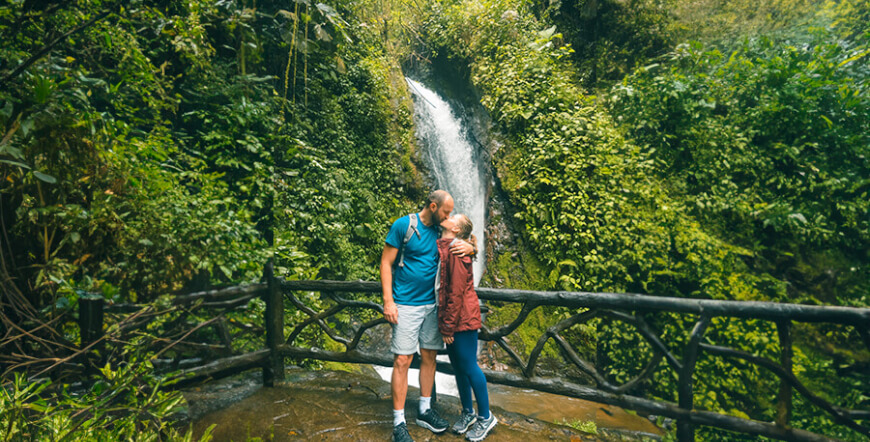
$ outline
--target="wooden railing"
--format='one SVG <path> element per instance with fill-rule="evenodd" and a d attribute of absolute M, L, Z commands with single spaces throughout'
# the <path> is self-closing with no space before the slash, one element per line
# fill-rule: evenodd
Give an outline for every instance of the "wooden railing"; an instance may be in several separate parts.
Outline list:
<path fill-rule="evenodd" d="M 480 340 L 493 341 L 508 354 L 518 368 L 517 372 L 484 370 L 488 381 L 569 396 L 676 419 L 678 423 L 678 437 L 681 441 L 694 440 L 695 425 L 703 425 L 786 440 L 830 440 L 824 436 L 789 427 L 793 390 L 830 415 L 833 421 L 870 437 L 870 428 L 858 421 L 870 419 L 870 411 L 848 410 L 832 404 L 809 391 L 792 373 L 792 341 L 790 333 L 792 322 L 825 322 L 855 327 L 870 349 L 870 309 L 795 305 L 778 303 L 704 300 L 610 293 L 550 292 L 480 288 L 476 291 L 481 300 L 523 304 L 520 313 L 511 323 L 493 330 L 483 328 Z M 281 281 L 287 299 L 309 317 L 296 325 L 284 344 L 276 348 L 283 356 L 391 366 L 391 355 L 366 353 L 358 348 L 362 336 L 367 330 L 386 323 L 381 317 L 354 327 L 352 336 L 340 336 L 326 319 L 345 309 L 352 308 L 382 313 L 381 304 L 374 302 L 359 302 L 338 293 L 380 294 L 381 286 L 376 282 L 312 281 Z M 776 423 L 768 423 L 700 410 L 694 408 L 693 381 L 696 362 L 701 351 L 714 355 L 737 359 L 772 372 L 781 382 Z M 605 317 L 632 325 L 652 348 L 655 355 L 637 377 L 621 385 L 614 385 L 592 364 L 582 358 L 561 334 L 566 330 L 596 317 Z M 704 335 L 714 317 L 750 318 L 771 321 L 776 324 L 782 353 L 780 361 L 769 360 L 743 351 L 703 343 Z M 576 309 L 575 313 L 544 331 L 527 358 L 523 359 L 505 338 L 519 327 L 534 309 L 543 306 L 558 306 Z M 697 316 L 681 358 L 673 354 L 641 316 L 641 312 L 669 312 Z M 634 386 L 650 378 L 663 360 L 678 376 L 678 404 L 628 395 Z M 537 372 L 544 345 L 551 340 L 556 343 L 567 362 L 595 380 L 595 387 L 576 384 L 556 376 L 539 376 Z M 346 347 L 342 352 L 293 345 L 296 339 L 309 325 L 319 327 L 325 335 Z M 310 311 L 293 293 L 317 291 L 334 302 L 334 306 L 321 312 Z M 439 361 L 438 371 L 453 373 L 450 365 Z"/>
<path fill-rule="evenodd" d="M 810 391 L 792 372 L 792 322 L 827 323 L 853 327 L 870 349 L 870 309 L 761 302 L 722 301 L 661 297 L 631 294 L 571 292 L 544 292 L 504 289 L 478 288 L 481 301 L 522 304 L 519 315 L 508 324 L 495 329 L 483 328 L 479 339 L 493 342 L 508 355 L 516 369 L 512 371 L 484 370 L 489 382 L 548 392 L 622 407 L 640 412 L 676 419 L 678 440 L 693 441 L 696 426 L 701 425 L 785 440 L 815 441 L 832 439 L 825 436 L 791 427 L 789 421 L 795 392 L 829 415 L 833 422 L 870 437 L 870 411 L 845 409 L 833 404 Z M 283 380 L 284 358 L 307 359 L 392 366 L 392 356 L 386 351 L 365 351 L 360 344 L 372 329 L 387 326 L 379 299 L 381 287 L 379 282 L 345 281 L 290 281 L 275 277 L 267 265 L 263 283 L 176 296 L 174 305 L 215 309 L 240 308 L 256 297 L 265 300 L 265 348 L 212 361 L 194 368 L 182 369 L 175 385 L 182 386 L 226 376 L 254 368 L 262 368 L 264 384 L 270 386 Z M 694 381 L 696 361 L 702 352 L 715 356 L 738 360 L 776 375 L 780 381 L 775 422 L 770 423 L 697 409 L 694 404 Z M 653 356 L 636 377 L 619 385 L 613 383 L 592 363 L 584 359 L 563 335 L 566 330 L 594 319 L 607 318 L 630 325 L 651 347 Z M 715 317 L 746 318 L 773 322 L 782 353 L 778 361 L 706 342 L 705 335 Z M 506 339 L 526 320 L 531 312 L 543 306 L 565 307 L 572 312 L 567 318 L 546 329 L 525 358 Z M 656 312 L 688 315 L 695 319 L 681 354 L 675 354 L 643 316 Z M 678 378 L 677 403 L 632 396 L 633 388 L 650 379 L 663 362 Z M 540 361 L 546 344 L 551 341 L 556 345 L 565 361 L 593 380 L 594 386 L 582 385 L 557 375 L 541 374 Z M 436 369 L 445 373 L 453 373 L 450 364 L 439 361 Z M 332 349 L 310 346 L 317 339 Z M 309 307 L 310 299 L 316 299 L 320 310 Z M 342 323 L 339 313 L 349 320 Z"/>

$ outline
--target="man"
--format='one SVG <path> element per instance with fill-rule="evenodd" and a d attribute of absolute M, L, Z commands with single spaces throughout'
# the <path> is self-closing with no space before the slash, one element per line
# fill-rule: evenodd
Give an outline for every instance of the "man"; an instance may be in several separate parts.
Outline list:
<path fill-rule="evenodd" d="M 453 212 L 454 200 L 446 191 L 436 190 L 430 194 L 425 206 L 419 213 L 402 217 L 394 222 L 387 236 L 381 260 L 380 271 L 384 304 L 384 317 L 392 326 L 391 351 L 394 355 L 391 389 L 394 419 L 393 440 L 403 442 L 413 441 L 408 431 L 404 415 L 404 409 L 408 386 L 408 370 L 418 346 L 420 351 L 421 359 L 419 380 L 421 393 L 416 424 L 439 434 L 448 428 L 448 422 L 439 416 L 430 406 L 435 374 L 437 352 L 444 347 L 438 326 L 435 286 L 435 281 L 438 265 L 437 239 L 440 233 L 439 226 Z M 456 254 L 472 254 L 475 250 L 471 244 L 462 241 L 450 250 Z M 418 218 L 415 227 L 412 217 Z"/>

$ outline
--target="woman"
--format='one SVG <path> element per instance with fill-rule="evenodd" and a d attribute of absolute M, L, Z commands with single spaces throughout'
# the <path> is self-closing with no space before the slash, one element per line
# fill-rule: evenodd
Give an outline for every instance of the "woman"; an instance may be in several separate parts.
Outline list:
<path fill-rule="evenodd" d="M 446 344 L 450 360 L 454 370 L 463 410 L 459 420 L 453 425 L 452 430 L 460 434 L 465 433 L 467 439 L 473 442 L 482 441 L 497 423 L 495 416 L 490 412 L 486 379 L 477 362 L 477 353 L 478 331 L 482 325 L 479 301 L 475 291 L 471 258 L 450 253 L 451 244 L 459 239 L 476 245 L 476 238 L 471 234 L 473 225 L 466 215 L 457 214 L 444 220 L 441 225 L 442 235 L 438 242 L 440 262 L 438 293 L 439 329 Z M 478 407 L 478 414 L 474 414 L 471 395 L 473 390 Z"/>

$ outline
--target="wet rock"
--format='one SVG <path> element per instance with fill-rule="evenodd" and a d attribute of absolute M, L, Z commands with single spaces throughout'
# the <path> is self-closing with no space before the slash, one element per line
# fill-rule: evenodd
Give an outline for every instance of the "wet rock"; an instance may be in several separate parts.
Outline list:
<path fill-rule="evenodd" d="M 200 436 L 212 425 L 214 440 L 246 440 L 250 438 L 279 441 L 302 440 L 348 440 L 361 441 L 390 439 L 392 420 L 389 384 L 370 374 L 324 371 L 309 371 L 293 368 L 286 371 L 286 382 L 273 388 L 261 387 L 257 375 L 222 381 L 201 388 L 183 392 L 190 406 L 195 435 Z M 500 421 L 487 440 L 497 441 L 564 440 L 585 441 L 628 440 L 623 436 L 602 432 L 596 435 L 506 410 L 493 401 L 492 409 Z M 418 441 L 464 441 L 464 437 L 452 434 L 436 435 L 414 424 L 419 391 L 411 387 L 407 399 L 406 412 L 412 437 Z M 442 395 L 437 398 L 436 408 L 451 422 L 458 418 L 460 406 L 457 398 Z"/>

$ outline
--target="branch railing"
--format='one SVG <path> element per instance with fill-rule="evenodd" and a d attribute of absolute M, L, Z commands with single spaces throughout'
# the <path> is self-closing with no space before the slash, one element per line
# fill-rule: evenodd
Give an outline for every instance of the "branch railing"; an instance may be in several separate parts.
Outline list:
<path fill-rule="evenodd" d="M 481 288 L 476 291 L 480 299 L 492 302 L 521 304 L 521 310 L 513 321 L 496 329 L 483 328 L 480 340 L 495 342 L 519 368 L 517 372 L 483 370 L 490 382 L 569 396 L 676 419 L 678 440 L 694 440 L 695 426 L 702 425 L 785 440 L 832 440 L 826 436 L 790 427 L 789 422 L 794 391 L 830 415 L 833 421 L 870 437 L 870 411 L 845 409 L 832 404 L 809 390 L 792 372 L 793 345 L 790 332 L 792 322 L 831 323 L 855 327 L 867 346 L 870 309 L 827 306 L 812 306 L 766 302 L 725 301 L 661 297 L 632 294 L 575 292 L 550 292 Z M 318 281 L 282 281 L 281 286 L 288 301 L 308 317 L 294 325 L 284 344 L 278 349 L 284 357 L 309 358 L 341 362 L 392 365 L 392 359 L 388 354 L 367 352 L 358 347 L 366 331 L 387 322 L 379 316 L 352 328 L 352 334 L 343 337 L 327 319 L 349 308 L 368 310 L 376 314 L 383 314 L 380 303 L 355 300 L 339 293 L 380 294 L 381 286 L 376 282 Z M 696 363 L 701 353 L 740 360 L 769 371 L 780 379 L 776 422 L 769 423 L 697 409 L 694 405 L 694 382 Z M 595 318 L 606 318 L 633 326 L 652 348 L 653 356 L 637 376 L 619 385 L 614 384 L 590 362 L 582 358 L 563 335 L 564 331 Z M 780 362 L 742 351 L 705 343 L 705 335 L 716 317 L 766 320 L 776 324 L 781 351 Z M 544 330 L 526 359 L 505 339 L 525 321 L 534 309 L 545 306 L 566 307 L 576 311 L 567 318 Z M 674 354 L 642 315 L 656 312 L 677 313 L 697 317 L 681 356 Z M 678 375 L 677 403 L 632 396 L 628 393 L 642 382 L 649 380 L 663 362 Z M 555 344 L 566 361 L 593 380 L 595 387 L 578 384 L 557 376 L 541 376 L 539 365 L 544 348 L 550 340 Z M 344 351 L 331 351 L 299 345 L 297 338 L 309 327 L 317 327 L 330 339 L 345 347 Z M 331 308 L 317 312 L 308 307 L 296 296 L 296 292 L 318 292 L 335 303 Z M 452 373 L 450 364 L 438 361 L 438 371 Z"/>
<path fill-rule="evenodd" d="M 793 371 L 793 323 L 830 323 L 854 328 L 870 350 L 870 309 L 759 302 L 704 300 L 615 293 L 557 292 L 480 288 L 476 290 L 480 299 L 492 303 L 521 304 L 520 313 L 509 323 L 493 329 L 484 327 L 479 336 L 480 340 L 493 342 L 514 364 L 516 371 L 484 370 L 489 382 L 569 396 L 675 419 L 678 439 L 682 441 L 694 440 L 696 427 L 700 425 L 785 440 L 813 441 L 832 440 L 826 436 L 790 427 L 793 396 L 797 394 L 829 415 L 834 422 L 870 437 L 870 411 L 848 409 L 835 405 L 814 393 L 796 377 Z M 253 299 L 264 300 L 265 348 L 243 354 L 235 354 L 180 371 L 175 384 L 180 387 L 257 368 L 263 369 L 263 383 L 270 386 L 283 380 L 284 358 L 319 360 L 392 366 L 392 358 L 388 351 L 366 349 L 362 342 L 384 338 L 388 327 L 379 298 L 381 287 L 379 282 L 349 281 L 291 281 L 273 276 L 270 264 L 266 266 L 263 283 L 175 296 L 174 306 L 219 310 L 243 308 Z M 697 409 L 694 395 L 696 363 L 701 354 L 737 360 L 765 370 L 779 379 L 775 422 L 765 422 Z M 621 322 L 630 326 L 648 343 L 653 355 L 636 376 L 620 384 L 614 383 L 591 362 L 583 358 L 564 335 L 566 331 L 597 318 Z M 778 361 L 741 350 L 721 346 L 705 341 L 714 319 L 719 317 L 762 320 L 774 323 L 781 353 Z M 527 357 L 523 357 L 507 338 L 518 329 L 534 310 L 546 306 L 568 308 L 569 316 L 544 330 Z M 655 313 L 691 315 L 694 323 L 681 354 L 675 354 L 644 316 Z M 677 376 L 677 403 L 631 395 L 635 388 L 650 380 L 663 364 Z M 542 373 L 541 362 L 546 345 L 552 341 L 564 361 L 590 379 L 594 386 L 582 385 L 562 376 Z M 449 363 L 438 361 L 437 371 L 453 374 Z M 314 293 L 319 293 L 318 308 L 308 306 Z M 311 346 L 312 341 L 322 342 L 323 346 Z M 383 333 L 377 335 L 376 327 L 384 327 Z M 171 345 L 181 345 L 182 338 Z M 293 311 L 291 319 L 284 314 Z"/>

